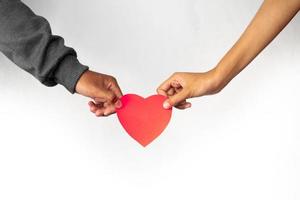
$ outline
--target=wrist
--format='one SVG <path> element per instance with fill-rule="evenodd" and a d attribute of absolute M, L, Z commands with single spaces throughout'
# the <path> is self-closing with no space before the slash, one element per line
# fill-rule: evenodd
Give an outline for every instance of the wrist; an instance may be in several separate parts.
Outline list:
<path fill-rule="evenodd" d="M 91 71 L 89 70 L 87 70 L 83 72 L 77 82 L 75 88 L 75 92 L 79 94 L 83 94 L 85 89 L 85 85 L 87 84 L 88 78 L 89 75 Z"/>
<path fill-rule="evenodd" d="M 74 92 L 75 94 L 75 88 L 79 79 L 86 70 L 88 70 L 88 67 L 81 64 L 75 56 L 69 55 L 64 58 L 60 63 L 60 64 L 56 70 L 55 69 L 54 75 L 55 81 L 59 84 L 64 86 L 67 90 L 73 94 Z"/>
<path fill-rule="evenodd" d="M 225 71 L 220 70 L 220 69 L 218 66 L 207 72 L 209 76 L 208 80 L 209 88 L 208 86 L 209 90 L 208 93 L 211 94 L 215 94 L 220 92 L 228 83 L 226 75 L 224 72 Z"/>

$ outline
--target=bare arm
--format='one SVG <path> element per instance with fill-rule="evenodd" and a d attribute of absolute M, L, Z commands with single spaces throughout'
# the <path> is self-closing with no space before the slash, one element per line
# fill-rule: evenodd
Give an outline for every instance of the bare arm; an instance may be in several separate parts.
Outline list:
<path fill-rule="evenodd" d="M 204 73 L 176 73 L 159 86 L 158 91 L 159 94 L 170 96 L 164 105 L 167 109 L 171 106 L 175 106 L 182 109 L 188 108 L 192 105 L 184 100 L 186 99 L 216 93 L 220 91 L 260 53 L 281 31 L 291 20 L 296 15 L 300 8 L 300 0 L 265 0 L 253 19 L 239 39 L 220 61 L 214 69 Z"/>
<path fill-rule="evenodd" d="M 281 31 L 291 20 L 297 13 L 300 8 L 300 0 L 265 0 L 250 24 L 240 38 L 236 43 L 228 52 L 217 65 L 216 70 L 219 74 L 222 87 L 225 85 L 241 71 L 264 49 Z"/>

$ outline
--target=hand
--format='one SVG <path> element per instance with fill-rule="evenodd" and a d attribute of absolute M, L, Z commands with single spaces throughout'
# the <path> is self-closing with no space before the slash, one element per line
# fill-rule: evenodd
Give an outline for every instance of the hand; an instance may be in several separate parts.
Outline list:
<path fill-rule="evenodd" d="M 169 109 L 170 107 L 174 106 L 179 109 L 185 109 L 191 107 L 191 103 L 186 101 L 189 98 L 197 97 L 205 95 L 214 94 L 220 91 L 222 88 L 216 72 L 212 70 L 204 73 L 191 73 L 179 72 L 175 73 L 169 78 L 160 85 L 157 90 L 157 93 L 168 97 L 168 98 L 163 105 L 165 109 Z"/>
<path fill-rule="evenodd" d="M 97 116 L 107 116 L 115 112 L 116 108 L 122 107 L 120 99 L 122 97 L 122 93 L 115 78 L 111 76 L 91 71 L 87 70 L 89 71 L 84 72 L 77 83 L 76 88 L 76 93 L 92 98 L 95 101 L 90 101 L 89 104 L 90 110 Z"/>

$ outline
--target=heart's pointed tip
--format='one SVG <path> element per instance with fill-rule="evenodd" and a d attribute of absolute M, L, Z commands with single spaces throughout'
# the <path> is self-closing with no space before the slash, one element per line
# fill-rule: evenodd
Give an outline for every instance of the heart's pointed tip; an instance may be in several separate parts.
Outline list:
<path fill-rule="evenodd" d="M 147 148 L 145 147 L 151 143 L 144 143 L 138 142 L 142 147 Z"/>

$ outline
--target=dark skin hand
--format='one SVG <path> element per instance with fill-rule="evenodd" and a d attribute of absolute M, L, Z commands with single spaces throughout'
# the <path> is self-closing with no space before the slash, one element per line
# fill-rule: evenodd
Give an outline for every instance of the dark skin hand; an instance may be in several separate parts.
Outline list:
<path fill-rule="evenodd" d="M 87 70 L 80 78 L 76 86 L 76 92 L 84 96 L 89 97 L 94 100 L 88 103 L 91 112 L 95 114 L 97 117 L 104 116 L 108 116 L 115 113 L 116 109 L 122 107 L 120 99 L 122 96 L 122 92 L 115 78 L 111 76 Z"/>

